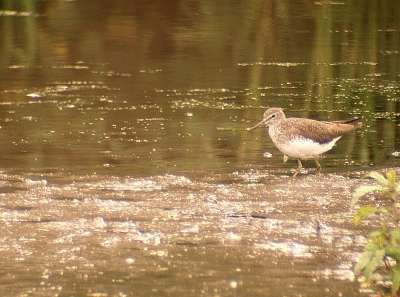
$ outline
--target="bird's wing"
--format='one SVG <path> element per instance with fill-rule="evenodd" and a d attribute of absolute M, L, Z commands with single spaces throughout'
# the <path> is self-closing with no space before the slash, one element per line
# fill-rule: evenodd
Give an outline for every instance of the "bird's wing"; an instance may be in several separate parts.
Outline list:
<path fill-rule="evenodd" d="M 288 118 L 287 120 L 291 122 L 288 126 L 292 128 L 290 128 L 289 134 L 295 135 L 299 135 L 305 138 L 309 138 L 314 140 L 319 143 L 326 143 L 331 141 L 334 139 L 352 131 L 360 127 L 360 123 L 355 120 L 328 122 L 319 121 L 307 119 L 301 119 L 301 120 L 294 118 Z"/>

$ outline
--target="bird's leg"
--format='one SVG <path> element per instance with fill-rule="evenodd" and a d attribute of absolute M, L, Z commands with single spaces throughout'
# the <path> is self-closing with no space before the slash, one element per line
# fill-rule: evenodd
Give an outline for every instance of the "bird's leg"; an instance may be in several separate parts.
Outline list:
<path fill-rule="evenodd" d="M 293 176 L 293 178 L 295 178 L 302 168 L 302 164 L 300 159 L 298 159 L 298 167 L 296 171 Z"/>
<path fill-rule="evenodd" d="M 315 160 L 317 168 L 317 173 L 319 174 L 321 170 L 322 167 L 321 166 L 316 157 Z"/>

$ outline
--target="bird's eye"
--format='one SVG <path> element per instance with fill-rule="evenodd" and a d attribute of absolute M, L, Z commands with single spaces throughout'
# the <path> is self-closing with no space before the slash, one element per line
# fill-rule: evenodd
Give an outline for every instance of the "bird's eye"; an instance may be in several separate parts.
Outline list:
<path fill-rule="evenodd" d="M 272 119 L 276 118 L 276 116 L 277 115 L 273 114 L 271 116 Z"/>

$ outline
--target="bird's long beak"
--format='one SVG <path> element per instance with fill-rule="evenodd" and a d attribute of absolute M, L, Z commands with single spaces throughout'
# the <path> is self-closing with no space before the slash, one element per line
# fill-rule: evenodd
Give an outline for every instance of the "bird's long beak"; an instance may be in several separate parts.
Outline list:
<path fill-rule="evenodd" d="M 257 128 L 263 125 L 265 125 L 265 121 L 266 123 L 268 119 L 263 119 L 263 120 L 254 126 L 252 127 L 247 129 L 248 131 L 252 131 L 252 130 Z"/>

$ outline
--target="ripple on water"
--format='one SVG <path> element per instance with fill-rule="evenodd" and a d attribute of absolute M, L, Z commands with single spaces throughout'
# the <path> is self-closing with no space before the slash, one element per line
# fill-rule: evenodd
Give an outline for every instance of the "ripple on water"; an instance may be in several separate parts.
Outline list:
<path fill-rule="evenodd" d="M 224 183 L 203 179 L 195 180 L 182 176 L 166 175 L 143 178 L 104 176 L 59 176 L 54 180 L 42 176 L 41 179 L 13 177 L 7 186 L 20 188 L 3 195 L 0 218 L 5 224 L 0 229 L 0 249 L 8 257 L 8 263 L 14 265 L 21 262 L 41 270 L 43 263 L 49 263 L 46 269 L 67 271 L 72 275 L 86 275 L 89 280 L 93 273 L 104 272 L 110 269 L 126 278 L 133 274 L 137 279 L 164 274 L 172 278 L 176 267 L 186 267 L 195 278 L 205 272 L 200 266 L 211 265 L 207 269 L 221 273 L 225 268 L 221 259 L 230 259 L 230 263 L 240 268 L 239 276 L 256 263 L 266 271 L 279 259 L 293 259 L 307 264 L 306 274 L 315 277 L 317 283 L 330 277 L 351 282 L 354 278 L 349 267 L 355 257 L 354 251 L 363 245 L 363 238 L 357 238 L 348 227 L 349 209 L 343 207 L 344 202 L 350 201 L 350 189 L 356 182 L 348 178 L 327 175 L 306 177 L 295 180 L 283 178 L 275 182 L 261 183 L 251 183 L 247 180 L 238 181 L 235 175 L 229 184 L 226 177 L 215 176 L 216 180 L 223 179 Z M 107 258 L 124 265 L 119 267 L 110 263 L 106 266 Z M 333 192 L 326 192 L 330 184 L 335 184 Z M 341 253 L 339 259 L 332 256 L 337 252 Z M 319 187 L 315 187 L 317 177 Z"/>

